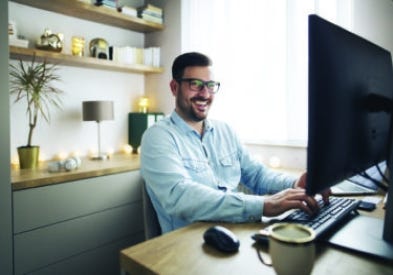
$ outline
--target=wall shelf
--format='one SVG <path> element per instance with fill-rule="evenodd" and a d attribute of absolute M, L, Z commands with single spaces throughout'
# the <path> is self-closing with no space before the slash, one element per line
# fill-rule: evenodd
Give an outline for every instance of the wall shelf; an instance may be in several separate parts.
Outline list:
<path fill-rule="evenodd" d="M 81 2 L 77 0 L 11 0 L 11 1 L 25 5 L 70 16 L 117 27 L 143 33 L 159 31 L 164 29 L 163 25 L 145 20 L 140 18 L 128 16 L 106 7 L 99 7 L 94 5 Z"/>
<path fill-rule="evenodd" d="M 160 67 L 156 67 L 148 66 L 140 64 L 128 64 L 118 63 L 110 60 L 106 60 L 89 57 L 82 57 L 53 52 L 40 50 L 29 48 L 25 48 L 10 46 L 10 59 L 18 59 L 31 61 L 34 54 L 37 61 L 41 62 L 45 60 L 49 63 L 64 65 L 81 67 L 123 72 L 148 74 L 151 73 L 162 73 L 164 68 Z"/>

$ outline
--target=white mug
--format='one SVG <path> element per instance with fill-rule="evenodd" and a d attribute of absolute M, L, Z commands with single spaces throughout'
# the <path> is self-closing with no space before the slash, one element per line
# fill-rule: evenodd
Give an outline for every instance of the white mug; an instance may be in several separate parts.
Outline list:
<path fill-rule="evenodd" d="M 300 224 L 290 223 L 276 223 L 268 228 L 269 246 L 269 253 L 271 257 L 273 267 L 278 275 L 290 275 L 294 274 L 299 275 L 306 275 L 311 273 L 313 267 L 315 256 L 315 244 L 314 246 L 315 232 L 311 228 Z"/>

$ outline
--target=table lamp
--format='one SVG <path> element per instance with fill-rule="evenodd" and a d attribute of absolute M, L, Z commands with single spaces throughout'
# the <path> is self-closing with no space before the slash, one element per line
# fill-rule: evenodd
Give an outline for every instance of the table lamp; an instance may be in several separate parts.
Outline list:
<path fill-rule="evenodd" d="M 98 145 L 98 151 L 97 155 L 92 157 L 92 159 L 97 160 L 103 160 L 108 159 L 108 155 L 101 152 L 101 142 L 100 125 L 101 121 L 108 120 L 113 120 L 114 118 L 113 101 L 85 101 L 82 103 L 83 115 L 83 121 L 97 121 Z"/>

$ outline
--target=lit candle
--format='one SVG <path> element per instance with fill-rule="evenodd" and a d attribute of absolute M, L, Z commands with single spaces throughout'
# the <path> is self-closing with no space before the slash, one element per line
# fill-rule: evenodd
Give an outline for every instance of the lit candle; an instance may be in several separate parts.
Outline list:
<path fill-rule="evenodd" d="M 138 102 L 139 110 L 139 112 L 146 113 L 147 113 L 149 105 L 149 99 L 146 97 L 141 97 Z"/>
<path fill-rule="evenodd" d="M 130 144 L 125 144 L 123 147 L 123 152 L 126 154 L 131 154 L 132 152 L 132 146 L 128 145 Z"/>

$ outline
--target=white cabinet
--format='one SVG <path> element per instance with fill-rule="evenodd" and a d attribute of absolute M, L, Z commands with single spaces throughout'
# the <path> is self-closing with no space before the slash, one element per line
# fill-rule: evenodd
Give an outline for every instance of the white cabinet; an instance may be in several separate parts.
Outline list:
<path fill-rule="evenodd" d="M 96 177 L 59 184 L 21 190 L 13 192 L 14 213 L 14 236 L 15 274 L 119 274 L 119 250 L 144 240 L 141 189 L 142 180 L 138 171 L 127 172 Z"/>

